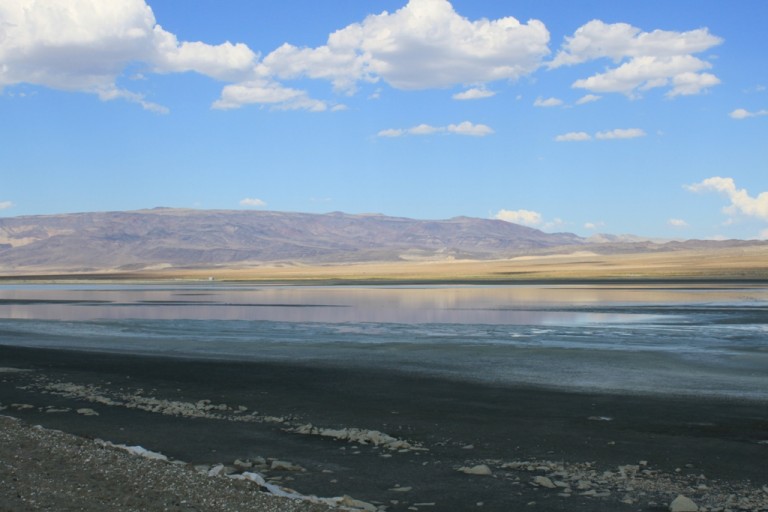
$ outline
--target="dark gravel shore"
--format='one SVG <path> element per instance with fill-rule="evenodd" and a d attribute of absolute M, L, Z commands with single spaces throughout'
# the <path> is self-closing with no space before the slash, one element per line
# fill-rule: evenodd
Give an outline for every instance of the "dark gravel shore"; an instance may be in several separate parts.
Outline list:
<path fill-rule="evenodd" d="M 768 510 L 768 404 L 748 401 L 572 393 L 542 389 L 477 384 L 374 369 L 249 362 L 197 360 L 0 347 L 0 413 L 81 437 L 64 438 L 5 419 L 0 422 L 0 510 L 300 510 L 322 505 L 264 502 L 256 490 L 268 487 L 327 498 L 353 496 L 341 504 L 368 510 L 492 511 L 529 510 L 562 511 L 663 511 L 679 495 L 687 496 L 703 510 Z M 152 461 L 90 441 L 97 438 L 150 450 L 187 464 Z M 267 485 L 239 481 L 243 474 L 263 474 Z M 202 500 L 228 499 L 228 493 L 238 496 L 226 506 L 205 505 Z M 144 477 L 151 466 L 169 479 Z"/>

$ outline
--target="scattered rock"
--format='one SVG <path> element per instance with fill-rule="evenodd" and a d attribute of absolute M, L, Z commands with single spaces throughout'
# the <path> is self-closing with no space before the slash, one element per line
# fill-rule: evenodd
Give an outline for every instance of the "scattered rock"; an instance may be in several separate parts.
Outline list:
<path fill-rule="evenodd" d="M 295 465 L 289 462 L 285 461 L 277 460 L 273 460 L 269 469 L 277 471 L 304 471 L 304 468 L 298 465 Z"/>
<path fill-rule="evenodd" d="M 86 416 L 97 416 L 100 414 L 94 410 L 90 408 L 81 408 L 76 410 L 77 413 Z"/>
<path fill-rule="evenodd" d="M 379 431 L 355 428 L 329 429 L 316 427 L 311 424 L 305 424 L 289 430 L 288 431 L 300 434 L 309 435 L 316 435 L 354 442 L 363 445 L 371 445 L 385 448 L 389 450 L 401 452 L 407 452 L 413 450 L 419 450 L 426 451 L 426 449 L 416 444 L 401 440 Z"/>
<path fill-rule="evenodd" d="M 698 512 L 699 508 L 692 500 L 682 495 L 679 495 L 670 503 L 669 508 L 669 512 Z"/>
<path fill-rule="evenodd" d="M 245 461 L 239 460 L 241 459 L 236 459 L 233 464 L 236 469 L 242 472 L 252 468 L 254 464 L 250 461 L 249 460 Z"/>
<path fill-rule="evenodd" d="M 207 475 L 212 477 L 215 476 L 219 476 L 223 475 L 225 470 L 225 466 L 222 464 L 217 464 L 210 469 L 208 470 Z"/>
<path fill-rule="evenodd" d="M 492 475 L 492 470 L 488 466 L 484 464 L 479 464 L 481 465 L 477 465 L 470 467 L 462 467 L 457 470 L 467 474 L 473 475 L 488 476 Z"/>
<path fill-rule="evenodd" d="M 372 512 L 376 512 L 378 510 L 376 506 L 370 503 L 355 499 L 347 495 L 345 495 L 339 500 L 338 504 L 345 507 Z"/>
<path fill-rule="evenodd" d="M 557 487 L 550 478 L 543 476 L 536 476 L 533 481 L 533 483 L 539 486 L 551 489 L 553 489 Z"/>

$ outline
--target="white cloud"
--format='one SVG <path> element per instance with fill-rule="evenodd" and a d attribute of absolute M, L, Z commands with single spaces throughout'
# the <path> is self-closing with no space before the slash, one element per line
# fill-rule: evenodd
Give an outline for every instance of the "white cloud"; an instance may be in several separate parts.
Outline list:
<path fill-rule="evenodd" d="M 684 220 L 675 218 L 672 218 L 668 219 L 667 224 L 672 227 L 679 228 L 684 228 L 689 226 L 689 224 Z"/>
<path fill-rule="evenodd" d="M 325 111 L 327 107 L 326 103 L 309 97 L 305 91 L 285 87 L 279 83 L 267 80 L 255 80 L 241 83 L 224 86 L 220 99 L 213 103 L 212 108 L 224 110 L 238 108 L 247 104 L 269 105 L 275 108 L 285 110 L 307 110 L 316 112 Z"/>
<path fill-rule="evenodd" d="M 656 30 L 647 33 L 626 23 L 607 24 L 599 20 L 593 20 L 577 29 L 573 36 L 566 37 L 561 49 L 549 64 L 550 68 L 578 64 L 592 60 L 607 58 L 612 60 L 616 66 L 587 78 L 575 81 L 572 86 L 596 92 L 620 92 L 634 98 L 641 91 L 659 87 L 669 87 L 668 96 L 697 94 L 721 82 L 714 74 L 704 72 L 712 67 L 710 63 L 693 56 L 722 43 L 722 39 L 709 33 L 708 29 L 704 28 L 683 32 Z"/>
<path fill-rule="evenodd" d="M 462 92 L 454 94 L 452 98 L 456 100 L 469 100 L 482 99 L 494 96 L 496 93 L 481 87 L 482 88 L 472 88 Z"/>
<path fill-rule="evenodd" d="M 494 20 L 483 19 L 472 21 L 456 13 L 448 0 L 410 0 L 405 6 L 392 13 L 386 12 L 368 16 L 361 22 L 351 24 L 330 34 L 325 45 L 314 48 L 301 48 L 287 43 L 265 56 L 256 69 L 257 76 L 280 80 L 305 78 L 327 80 L 340 92 L 354 93 L 359 82 L 377 82 L 381 80 L 396 88 L 413 90 L 448 87 L 463 84 L 482 84 L 498 80 L 514 80 L 532 73 L 540 67 L 543 58 L 549 54 L 549 33 L 542 22 L 533 19 L 523 24 L 511 16 Z M 478 99 L 494 94 L 480 87 L 454 95 L 455 99 Z M 227 108 L 235 108 L 235 98 L 226 99 Z"/>
<path fill-rule="evenodd" d="M 448 125 L 447 130 L 449 133 L 453 133 L 461 135 L 475 136 L 480 137 L 490 135 L 494 133 L 493 129 L 486 125 L 482 124 L 474 124 L 468 121 L 457 124 L 452 124 Z"/>
<path fill-rule="evenodd" d="M 587 94 L 576 101 L 576 105 L 581 105 L 597 101 L 602 98 L 600 97 L 602 96 L 591 94 Z"/>
<path fill-rule="evenodd" d="M 591 135 L 585 132 L 570 132 L 563 134 L 555 136 L 555 141 L 560 142 L 569 142 L 588 141 L 592 139 Z"/>
<path fill-rule="evenodd" d="M 699 183 L 685 186 L 689 191 L 696 192 L 701 192 L 712 191 L 720 193 L 728 197 L 731 204 L 723 209 L 724 213 L 731 215 L 735 215 L 740 214 L 757 218 L 768 222 L 768 191 L 761 193 L 755 197 L 750 196 L 746 189 L 738 189 L 733 178 L 727 177 L 710 177 Z"/>
<path fill-rule="evenodd" d="M 559 106 L 563 104 L 563 100 L 553 97 L 545 99 L 538 97 L 534 102 L 534 107 L 554 107 Z"/>
<path fill-rule="evenodd" d="M 407 133 L 414 135 L 429 135 L 444 130 L 444 128 L 437 127 L 426 124 L 421 124 L 416 126 L 409 129 Z"/>
<path fill-rule="evenodd" d="M 768 229 L 765 229 L 760 232 L 758 236 L 761 239 L 768 240 Z"/>
<path fill-rule="evenodd" d="M 637 128 L 631 128 L 629 129 L 616 129 L 608 131 L 603 131 L 595 133 L 595 138 L 600 140 L 621 139 L 626 139 L 642 137 L 647 136 L 644 130 Z"/>
<path fill-rule="evenodd" d="M 154 50 L 155 56 L 151 61 L 155 71 L 161 73 L 184 72 L 193 71 L 219 80 L 230 81 L 242 78 L 245 73 L 250 73 L 258 56 L 243 43 L 233 44 L 228 41 L 215 46 L 200 42 L 178 42 L 176 36 L 162 29 L 159 25 L 155 25 L 153 30 L 154 34 Z"/>
<path fill-rule="evenodd" d="M 736 109 L 730 113 L 729 116 L 734 119 L 739 119 L 739 120 L 748 118 L 753 117 L 757 117 L 764 116 L 768 115 L 768 110 L 761 110 L 753 112 L 748 111 L 744 109 Z"/>
<path fill-rule="evenodd" d="M 12 208 L 14 205 L 14 203 L 10 201 L 0 201 L 0 210 L 3 210 Z"/>
<path fill-rule="evenodd" d="M 260 199 L 256 198 L 245 198 L 240 201 L 240 205 L 244 206 L 260 208 L 267 206 L 267 203 Z"/>
<path fill-rule="evenodd" d="M 626 139 L 642 137 L 646 136 L 646 132 L 644 130 L 637 128 L 631 128 L 629 129 L 616 129 L 605 131 L 601 131 L 594 134 L 594 138 L 601 140 Z M 558 142 L 574 142 L 589 141 L 593 139 L 593 136 L 583 131 L 571 132 L 555 136 L 554 140 Z"/>
<path fill-rule="evenodd" d="M 406 135 L 429 135 L 437 133 L 445 133 L 480 137 L 490 135 L 494 133 L 493 129 L 486 125 L 482 124 L 475 124 L 468 121 L 465 121 L 458 124 L 451 124 L 447 126 L 434 126 L 427 124 L 422 124 L 406 129 L 398 129 L 400 128 L 380 130 L 376 135 L 380 137 L 398 137 Z"/>
<path fill-rule="evenodd" d="M 588 222 L 584 224 L 584 228 L 590 230 L 596 230 L 601 228 L 605 226 L 605 222 L 599 221 L 601 222 Z"/>
<path fill-rule="evenodd" d="M 156 73 L 167 73 L 192 71 L 220 80 L 241 80 L 250 73 L 256 61 L 256 54 L 245 45 L 226 42 L 217 46 L 199 42 L 179 42 L 176 37 L 157 24 L 151 9 L 143 0 L 113 0 L 106 2 L 83 0 L 58 0 L 54 2 L 42 2 L 34 0 L 16 0 L 0 4 L 0 63 L 0 88 L 21 83 L 28 83 L 55 89 L 96 94 L 103 100 L 121 99 L 134 102 L 149 110 L 165 113 L 166 108 L 146 100 L 142 94 L 122 89 L 115 84 L 129 65 L 139 64 Z"/>
<path fill-rule="evenodd" d="M 406 131 L 402 129 L 386 129 L 378 132 L 376 136 L 383 137 L 388 137 L 393 138 L 402 136 L 406 134 Z"/>
<path fill-rule="evenodd" d="M 502 209 L 495 214 L 494 218 L 500 220 L 530 226 L 535 226 L 539 225 L 543 222 L 541 214 L 537 212 L 523 209 L 513 211 Z"/>

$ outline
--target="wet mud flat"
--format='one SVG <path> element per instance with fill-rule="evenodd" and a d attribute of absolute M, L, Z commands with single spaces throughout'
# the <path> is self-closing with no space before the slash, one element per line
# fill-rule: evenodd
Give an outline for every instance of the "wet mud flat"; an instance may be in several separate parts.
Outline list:
<path fill-rule="evenodd" d="M 531 387 L 485 384 L 349 364 L 245 362 L 68 351 L 0 346 L 0 413 L 89 439 L 145 448 L 186 464 L 190 473 L 215 478 L 253 473 L 264 477 L 262 489 L 277 488 L 320 497 L 352 496 L 349 507 L 373 510 L 470 510 L 635 511 L 666 510 L 678 495 L 684 495 L 706 510 L 768 510 L 768 403 L 730 399 L 568 392 Z M 72 466 L 73 474 L 87 469 Z"/>

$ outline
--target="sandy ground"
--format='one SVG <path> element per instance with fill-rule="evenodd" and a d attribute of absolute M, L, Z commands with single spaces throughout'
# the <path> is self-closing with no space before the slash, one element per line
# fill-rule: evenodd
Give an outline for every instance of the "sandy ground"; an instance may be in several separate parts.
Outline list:
<path fill-rule="evenodd" d="M 768 408 L 765 403 L 725 400 L 567 393 L 544 389 L 492 386 L 372 369 L 161 358 L 0 347 L 0 413 L 20 418 L 27 424 L 66 431 L 79 437 L 36 429 L 7 419 L 0 421 L 0 510 L 306 510 L 315 505 L 272 502 L 254 490 L 261 488 L 332 498 L 347 497 L 348 508 L 362 510 L 496 511 L 523 510 L 568 511 L 663 511 L 680 494 L 692 499 L 703 511 L 768 511 Z M 151 461 L 92 441 L 97 438 L 162 453 L 178 463 Z M 264 486 L 234 480 L 227 475 L 262 474 Z"/>
<path fill-rule="evenodd" d="M 59 274 L 56 269 L 3 269 L 2 280 L 30 280 L 34 282 L 89 279 L 103 280 L 208 280 L 290 282 L 362 283 L 393 282 L 445 282 L 458 283 L 555 281 L 564 282 L 597 280 L 642 281 L 647 284 L 648 280 L 768 280 L 768 245 L 710 249 L 631 253 L 626 247 L 618 254 L 598 254 L 584 250 L 570 253 L 547 255 L 524 256 L 502 260 L 445 260 L 311 264 L 291 262 L 256 262 L 198 268 L 174 268 L 166 266 L 139 272 L 125 272 L 118 269 L 106 269 L 96 272 L 70 273 Z"/>

